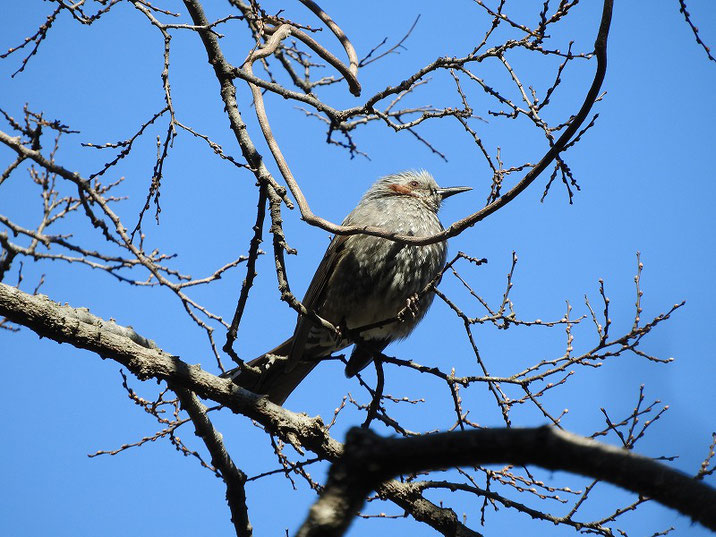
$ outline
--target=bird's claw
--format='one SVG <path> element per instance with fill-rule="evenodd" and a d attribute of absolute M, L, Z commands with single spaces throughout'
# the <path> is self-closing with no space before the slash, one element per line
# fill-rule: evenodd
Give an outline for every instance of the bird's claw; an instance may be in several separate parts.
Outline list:
<path fill-rule="evenodd" d="M 398 316 L 399 320 L 404 321 L 409 318 L 414 319 L 418 316 L 419 311 L 418 308 L 419 302 L 419 298 L 416 293 L 407 299 L 405 307 L 399 312 Z"/>

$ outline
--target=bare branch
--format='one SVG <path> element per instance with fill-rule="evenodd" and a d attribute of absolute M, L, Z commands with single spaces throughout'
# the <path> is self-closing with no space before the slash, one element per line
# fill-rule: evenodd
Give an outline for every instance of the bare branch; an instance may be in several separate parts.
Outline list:
<path fill-rule="evenodd" d="M 699 30 L 692 21 L 691 18 L 690 13 L 688 12 L 685 0 L 679 0 L 680 11 L 684 16 L 686 22 L 691 29 L 694 35 L 696 41 L 704 50 L 709 60 L 716 62 L 716 59 L 711 53 L 710 47 L 705 44 L 702 40 L 699 34 Z"/>
<path fill-rule="evenodd" d="M 533 428 L 488 429 L 450 432 L 410 438 L 382 438 L 367 429 L 354 428 L 349 431 L 343 456 L 332 465 L 326 485 L 298 533 L 299 537 L 342 535 L 362 506 L 368 493 L 385 480 L 398 475 L 452 467 L 507 463 L 518 464 L 535 464 L 551 470 L 562 470 L 599 478 L 656 500 L 687 515 L 711 529 L 716 529 L 716 489 L 643 456 L 549 427 Z"/>
<path fill-rule="evenodd" d="M 269 432 L 278 435 L 301 453 L 305 447 L 327 460 L 335 460 L 343 453 L 343 445 L 331 437 L 320 417 L 313 418 L 286 410 L 262 397 L 240 388 L 230 380 L 214 376 L 195 365 L 191 365 L 158 349 L 155 344 L 130 329 L 103 320 L 91 314 L 85 309 L 75 309 L 57 304 L 43 295 L 33 296 L 0 282 L 0 314 L 11 321 L 29 328 L 40 335 L 61 343 L 65 342 L 121 363 L 141 380 L 160 379 L 214 401 L 261 424 Z M 437 506 L 421 496 L 416 497 L 408 484 L 392 481 L 387 484 L 386 496 L 415 517 L 446 535 L 475 536 L 473 532 L 459 522 L 454 512 Z"/>
<path fill-rule="evenodd" d="M 251 537 L 253 531 L 249 520 L 245 489 L 246 475 L 237 468 L 225 448 L 222 435 L 215 429 L 208 416 L 207 409 L 199 400 L 193 392 L 184 388 L 173 387 L 181 401 L 182 407 L 186 410 L 195 426 L 197 436 L 201 437 L 210 452 L 212 459 L 212 463 L 219 472 L 226 485 L 226 498 L 232 514 L 231 518 L 235 528 L 237 537 Z"/>

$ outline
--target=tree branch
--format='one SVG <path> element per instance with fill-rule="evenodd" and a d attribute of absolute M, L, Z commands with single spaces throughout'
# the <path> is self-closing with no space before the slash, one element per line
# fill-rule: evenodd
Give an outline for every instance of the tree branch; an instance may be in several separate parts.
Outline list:
<path fill-rule="evenodd" d="M 346 53 L 349 59 L 349 68 L 353 76 L 357 76 L 357 72 L 359 65 L 357 54 L 351 42 L 343 31 L 321 7 L 312 0 L 300 0 L 304 5 L 314 13 L 317 17 L 323 21 L 339 40 L 343 46 Z"/>
<path fill-rule="evenodd" d="M 308 206 L 306 201 L 296 197 L 303 219 L 308 223 L 335 234 L 348 235 L 360 233 L 388 238 L 397 242 L 415 245 L 426 245 L 442 241 L 459 234 L 509 203 L 527 188 L 552 162 L 565 148 L 587 117 L 598 97 L 606 73 L 607 61 L 607 43 L 612 14 L 613 0 L 605 0 L 599 30 L 595 42 L 595 54 L 597 58 L 597 69 L 591 86 L 580 109 L 563 133 L 542 158 L 514 187 L 482 209 L 452 224 L 440 233 L 426 237 L 413 237 L 387 234 L 378 228 L 336 225 L 314 214 Z"/>
<path fill-rule="evenodd" d="M 141 380 L 154 379 L 165 380 L 173 386 L 190 390 L 202 397 L 216 402 L 259 423 L 270 433 L 279 436 L 300 452 L 305 448 L 315 453 L 321 458 L 332 461 L 338 459 L 343 452 L 343 444 L 332 438 L 320 417 L 313 417 L 292 412 L 272 403 L 265 398 L 243 389 L 227 379 L 220 378 L 205 371 L 198 365 L 191 365 L 172 355 L 165 353 L 152 342 L 130 329 L 92 315 L 86 309 L 60 305 L 43 295 L 31 295 L 0 282 L 0 315 L 15 323 L 28 327 L 41 336 L 93 352 L 104 358 L 109 358 L 123 365 Z M 466 527 L 452 510 L 440 507 L 427 500 L 408 483 L 391 481 L 382 487 L 386 497 L 408 512 L 417 520 L 424 522 L 446 536 L 479 537 L 479 534 Z"/>
<path fill-rule="evenodd" d="M 509 191 L 478 211 L 453 223 L 440 233 L 430 236 L 411 236 L 395 234 L 374 226 L 345 226 L 335 224 L 315 214 L 279 152 L 277 158 L 277 145 L 271 134 L 266 135 L 267 120 L 262 125 L 262 129 L 283 176 L 298 205 L 302 219 L 309 224 L 338 235 L 349 235 L 362 234 L 386 238 L 403 244 L 426 245 L 443 241 L 459 234 L 509 203 L 525 190 L 568 146 L 572 138 L 584 122 L 599 96 L 606 72 L 607 62 L 607 43 L 612 14 L 613 0 L 604 0 L 603 11 L 597 36 L 595 40 L 595 54 L 597 58 L 597 68 L 591 85 L 581 107 L 560 136 L 535 166 Z M 200 29 L 208 23 L 198 0 L 184 0 L 205 46 L 209 61 L 213 66 L 222 87 L 222 97 L 226 105 L 227 113 L 244 155 L 261 182 L 270 181 L 276 189 L 275 181 L 263 164 L 261 157 L 246 131 L 246 126 L 241 119 L 236 107 L 235 92 L 231 79 L 237 77 L 246 79 L 251 85 L 255 96 L 257 90 L 253 86 L 259 86 L 287 97 L 294 98 L 293 94 L 281 86 L 263 81 L 246 68 L 250 63 L 246 63 L 243 69 L 238 69 L 229 64 L 222 52 L 217 39 L 209 30 Z M 363 107 L 337 112 L 320 104 L 335 122 L 358 111 L 373 110 L 373 104 L 388 95 L 383 92 L 370 98 Z M 271 42 L 247 59 L 252 60 L 262 57 L 260 51 L 270 54 L 283 36 L 274 34 Z M 461 68 L 463 64 L 452 58 L 438 58 L 430 67 Z M 391 90 L 396 92 L 405 90 L 424 74 L 421 70 Z M 306 95 L 295 98 L 313 105 L 317 99 Z M 267 114 L 256 111 L 260 116 Z"/>
<path fill-rule="evenodd" d="M 562 470 L 604 480 L 673 508 L 711 529 L 716 529 L 716 489 L 683 473 L 628 450 L 604 444 L 544 425 L 538 428 L 497 428 L 450 432 L 403 438 L 383 438 L 368 430 L 356 427 L 348 433 L 343 456 L 332 465 L 326 485 L 320 497 L 310 509 L 308 517 L 298 533 L 298 537 L 342 536 L 363 504 L 368 493 L 386 480 L 400 475 L 455 467 L 491 464 L 537 465 L 552 470 Z"/>
<path fill-rule="evenodd" d="M 192 391 L 175 386 L 171 386 L 179 398 L 183 409 L 188 413 L 195 427 L 196 434 L 203 440 L 212 457 L 212 463 L 220 472 L 222 478 L 226 485 L 226 497 L 231 513 L 231 519 L 234 525 L 237 537 L 251 537 L 253 532 L 249 519 L 246 501 L 245 485 L 247 477 L 244 472 L 237 468 L 225 448 L 222 435 L 214 427 L 208 416 L 206 408 Z"/>

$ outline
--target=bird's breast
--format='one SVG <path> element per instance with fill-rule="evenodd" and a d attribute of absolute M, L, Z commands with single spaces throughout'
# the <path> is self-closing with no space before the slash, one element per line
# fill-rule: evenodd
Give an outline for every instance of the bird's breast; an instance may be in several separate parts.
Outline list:
<path fill-rule="evenodd" d="M 322 306 L 322 314 L 328 319 L 354 329 L 392 318 L 405 307 L 408 299 L 421 292 L 441 271 L 446 259 L 446 246 L 443 242 L 422 246 L 407 245 L 380 238 L 362 235 L 347 238 L 342 259 L 336 266 Z M 430 293 L 421 298 L 416 307 L 416 317 L 408 316 L 406 321 L 388 325 L 362 334 L 366 339 L 398 339 L 407 335 L 427 311 L 434 296 Z M 427 218 L 402 218 L 395 222 L 386 222 L 382 227 L 413 236 L 428 236 L 440 232 L 442 228 L 435 214 L 431 213 Z"/>

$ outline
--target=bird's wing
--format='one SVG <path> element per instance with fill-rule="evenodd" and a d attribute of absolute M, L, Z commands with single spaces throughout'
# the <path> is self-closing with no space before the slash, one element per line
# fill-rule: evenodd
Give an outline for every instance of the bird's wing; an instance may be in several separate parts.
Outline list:
<path fill-rule="evenodd" d="M 326 289 L 336 266 L 345 254 L 345 247 L 348 236 L 340 235 L 333 238 L 311 281 L 302 303 L 309 310 L 316 311 L 319 315 Z M 293 342 L 288 357 L 289 369 L 300 361 L 303 356 L 307 339 L 314 324 L 303 315 L 299 315 L 293 338 Z"/>

